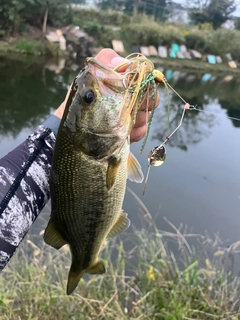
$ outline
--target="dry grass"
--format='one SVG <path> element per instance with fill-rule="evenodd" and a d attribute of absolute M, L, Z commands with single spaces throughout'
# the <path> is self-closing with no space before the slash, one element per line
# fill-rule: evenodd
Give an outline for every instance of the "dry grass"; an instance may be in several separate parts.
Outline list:
<path fill-rule="evenodd" d="M 0 278 L 0 320 L 45 320 L 54 319 L 58 320 L 123 319 L 177 319 L 240 319 L 240 300 L 239 296 L 240 282 L 238 278 L 234 276 L 234 259 L 238 252 L 240 241 L 226 248 L 217 237 L 213 240 L 206 236 L 186 234 L 184 230 L 173 227 L 173 233 L 162 232 L 158 231 L 147 209 L 140 203 L 150 227 L 140 231 L 135 231 L 130 240 L 134 244 L 131 250 L 125 250 L 125 240 L 115 239 L 107 243 L 101 255 L 107 269 L 107 274 L 100 276 L 88 275 L 82 280 L 72 296 L 67 296 L 65 292 L 67 278 L 70 262 L 70 255 L 67 247 L 57 251 L 47 246 L 42 242 L 37 247 L 28 236 Z"/>

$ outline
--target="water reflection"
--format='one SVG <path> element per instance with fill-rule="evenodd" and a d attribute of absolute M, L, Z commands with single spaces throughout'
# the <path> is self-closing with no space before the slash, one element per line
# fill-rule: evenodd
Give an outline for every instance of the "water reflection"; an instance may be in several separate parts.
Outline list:
<path fill-rule="evenodd" d="M 203 110 L 213 112 L 213 114 L 193 111 L 187 111 L 181 127 L 166 145 L 167 149 L 167 160 L 161 168 L 154 168 L 151 172 L 145 196 L 142 199 L 142 185 L 129 183 L 134 191 L 142 200 L 152 214 L 158 211 L 157 225 L 159 229 L 168 230 L 168 226 L 163 222 L 162 216 L 166 216 L 174 225 L 178 226 L 182 223 L 194 228 L 194 232 L 201 233 L 206 229 L 214 233 L 219 231 L 222 239 L 229 238 L 233 241 L 239 240 L 239 188 L 240 174 L 239 170 L 240 152 L 238 145 L 240 137 L 240 121 L 228 120 L 225 116 L 240 118 L 240 93 L 239 89 L 240 79 L 236 77 L 217 76 L 205 77 L 203 73 L 189 73 L 177 70 L 168 73 L 171 77 L 170 84 L 182 95 L 185 100 Z M 0 73 L 2 78 L 0 82 L 0 156 L 14 147 L 55 108 L 63 101 L 67 88 L 79 70 L 79 66 L 71 66 L 67 60 L 62 70 L 63 63 L 55 66 L 52 62 L 47 65 L 7 61 L 0 58 Z M 181 118 L 183 105 L 179 98 L 169 91 L 171 108 L 169 132 L 167 128 L 167 98 L 164 86 L 160 85 L 161 97 L 161 105 L 156 111 L 152 126 L 151 133 L 142 157 L 138 156 L 142 142 L 131 146 L 146 173 L 147 155 L 151 148 L 162 142 L 169 133 L 177 127 Z M 126 193 L 124 204 L 124 210 L 128 212 L 134 225 L 141 229 L 141 219 L 136 215 L 138 204 L 134 202 L 130 194 Z M 32 233 L 38 234 L 43 228 L 43 222 L 40 217 L 34 227 Z M 227 148 L 227 152 L 223 152 L 223 147 Z"/>
<path fill-rule="evenodd" d="M 188 74 L 184 72 L 165 70 L 164 73 L 169 82 L 180 95 L 190 104 L 206 112 L 200 112 L 193 110 L 186 111 L 183 122 L 180 129 L 171 138 L 168 144 L 186 151 L 190 145 L 196 144 L 210 136 L 213 127 L 219 125 L 219 116 L 223 114 L 222 109 L 226 110 L 226 116 L 240 119 L 240 106 L 239 79 L 231 77 L 219 77 L 208 74 L 202 74 L 198 73 L 192 74 Z M 181 118 L 184 105 L 182 101 L 174 94 L 169 89 L 167 93 L 163 88 L 160 89 L 161 101 L 161 106 L 154 121 L 158 123 L 157 129 L 154 130 L 152 138 L 160 142 L 164 140 L 168 134 L 172 132 L 178 125 Z M 231 119 L 233 126 L 240 128 L 240 121 Z M 170 116 L 168 124 L 168 97 L 170 104 Z"/>
<path fill-rule="evenodd" d="M 63 72 L 59 74 L 46 69 L 44 65 L 40 64 L 28 64 L 14 60 L 8 61 L 0 58 L 0 71 L 2 79 L 0 82 L 0 99 L 1 103 L 0 114 L 0 135 L 9 135 L 16 137 L 23 128 L 32 128 L 37 126 L 50 112 L 52 108 L 56 108 L 65 97 L 67 85 L 72 82 L 68 80 L 71 72 Z M 71 73 L 71 80 L 74 76 Z"/>
<path fill-rule="evenodd" d="M 50 61 L 46 65 L 22 62 L 0 58 L 0 69 L 2 80 L 0 83 L 0 99 L 1 103 L 0 114 L 0 135 L 10 135 L 14 137 L 24 128 L 32 128 L 36 126 L 51 112 L 52 108 L 56 108 L 62 101 L 66 93 L 66 89 L 79 70 L 79 66 L 71 66 L 66 62 L 68 69 L 65 68 L 65 61 L 59 61 L 58 65 Z M 227 115 L 233 117 L 240 118 L 240 103 L 239 78 L 232 78 L 227 81 L 222 77 L 211 76 L 207 81 L 202 81 L 206 75 L 195 73 L 196 74 L 169 70 L 164 70 L 165 73 L 169 79 L 171 84 L 183 97 L 187 101 L 192 104 L 204 109 L 216 100 L 223 109 L 227 110 Z M 170 143 L 172 145 L 177 145 L 184 150 L 190 144 L 196 143 L 209 136 L 211 127 L 215 124 L 216 118 L 211 115 L 207 117 L 201 114 L 194 112 L 187 112 L 184 120 L 183 129 L 177 136 L 173 137 Z M 170 124 L 173 129 L 180 120 L 182 105 L 178 97 L 170 93 L 171 99 L 171 114 Z M 155 138 L 162 140 L 165 135 L 164 125 L 167 123 L 166 114 L 167 116 L 166 107 L 162 107 L 162 112 L 157 119 L 160 125 L 158 133 L 155 134 Z M 240 121 L 231 120 L 234 126 L 240 127 Z M 165 98 L 164 90 L 161 90 L 162 102 Z"/>

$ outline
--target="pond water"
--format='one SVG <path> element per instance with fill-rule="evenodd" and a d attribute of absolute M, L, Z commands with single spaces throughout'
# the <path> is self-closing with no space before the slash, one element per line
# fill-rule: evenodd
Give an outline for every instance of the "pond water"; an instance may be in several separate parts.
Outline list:
<path fill-rule="evenodd" d="M 240 80 L 238 76 L 234 77 L 226 75 L 212 75 L 174 70 L 164 70 L 159 67 L 165 73 L 170 83 L 183 97 L 189 103 L 197 106 L 207 112 L 186 111 L 182 125 L 166 145 L 167 153 L 166 161 L 162 166 L 151 168 L 150 174 L 145 194 L 142 197 L 142 186 L 128 181 L 128 186 L 143 202 L 155 219 L 157 227 L 161 230 L 172 231 L 171 227 L 164 217 L 178 228 L 182 225 L 187 226 L 189 231 L 202 234 L 206 232 L 211 235 L 218 234 L 222 240 L 236 241 L 240 239 L 240 121 L 232 120 L 227 117 L 235 117 L 240 119 Z M 69 68 L 62 68 L 52 65 L 17 62 L 0 58 L 0 158 L 20 143 L 62 102 L 68 86 L 77 73 Z M 167 131 L 167 96 L 164 87 L 160 85 L 161 103 L 155 114 L 148 141 L 142 155 L 140 155 L 141 142 L 132 145 L 132 150 L 141 163 L 144 173 L 147 171 L 147 154 L 154 147 L 162 142 L 169 133 L 177 127 L 181 117 L 183 104 L 176 95 L 169 92 L 171 105 L 170 122 L 170 131 Z M 141 228 L 145 215 L 141 212 L 139 203 L 128 190 L 124 202 L 124 208 L 136 228 Z M 46 219 L 39 218 L 31 232 L 37 234 L 40 229 L 45 229 Z"/>

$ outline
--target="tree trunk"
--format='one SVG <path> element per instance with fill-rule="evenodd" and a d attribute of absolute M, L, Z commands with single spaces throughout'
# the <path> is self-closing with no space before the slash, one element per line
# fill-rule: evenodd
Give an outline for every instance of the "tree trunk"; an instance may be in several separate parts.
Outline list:
<path fill-rule="evenodd" d="M 133 15 L 135 16 L 138 12 L 139 5 L 141 1 L 142 0 L 134 0 L 133 7 Z"/>
<path fill-rule="evenodd" d="M 46 34 L 47 21 L 48 19 L 49 6 L 47 3 L 47 7 L 46 5 L 44 16 L 42 30 L 43 34 Z"/>

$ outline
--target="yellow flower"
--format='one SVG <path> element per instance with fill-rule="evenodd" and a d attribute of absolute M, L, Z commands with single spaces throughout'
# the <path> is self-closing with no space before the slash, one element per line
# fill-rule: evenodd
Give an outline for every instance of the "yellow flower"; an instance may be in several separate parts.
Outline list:
<path fill-rule="evenodd" d="M 209 259 L 207 259 L 205 260 L 206 268 L 210 269 L 208 268 L 211 268 L 211 265 Z"/>
<path fill-rule="evenodd" d="M 149 278 L 153 280 L 155 280 L 154 272 L 153 271 L 153 267 L 150 267 L 148 273 Z"/>

